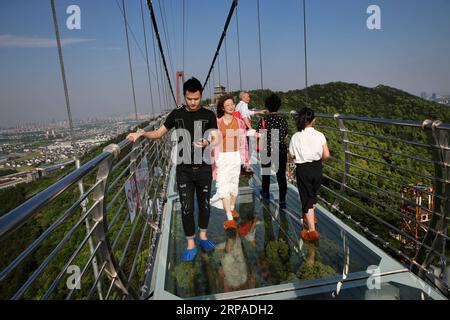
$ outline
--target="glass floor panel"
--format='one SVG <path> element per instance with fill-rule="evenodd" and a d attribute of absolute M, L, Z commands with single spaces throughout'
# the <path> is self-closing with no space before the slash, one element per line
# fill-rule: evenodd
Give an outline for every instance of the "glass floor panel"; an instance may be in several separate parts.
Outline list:
<path fill-rule="evenodd" d="M 271 185 L 271 202 L 264 201 L 259 197 L 260 183 L 258 179 L 258 169 L 254 168 L 255 174 L 253 178 L 242 177 L 236 209 L 240 214 L 237 231 L 225 231 L 222 224 L 226 219 L 225 212 L 212 206 L 207 236 L 216 243 L 216 248 L 213 252 L 205 253 L 199 250 L 194 262 L 181 262 L 180 258 L 185 246 L 185 242 L 178 196 L 172 184 L 168 200 L 166 218 L 163 224 L 162 237 L 156 269 L 156 283 L 154 291 L 154 299 L 206 299 L 253 298 L 293 299 L 303 296 L 314 299 L 334 298 L 330 295 L 336 290 L 337 283 L 345 278 L 345 284 L 340 294 L 343 299 L 361 299 L 370 298 L 374 293 L 365 291 L 367 279 L 372 275 L 366 271 L 376 269 L 383 278 L 406 274 L 418 281 L 422 281 L 409 273 L 407 269 L 335 217 L 319 204 L 316 208 L 316 214 L 318 221 L 317 229 L 321 236 L 320 240 L 314 243 L 303 242 L 298 233 L 302 228 L 302 221 L 299 212 L 300 202 L 296 188 L 289 184 L 287 198 L 287 210 L 279 210 L 277 197 L 278 193 L 276 184 Z M 416 293 L 396 295 L 402 297 L 418 297 Z M 383 288 L 391 288 L 393 283 L 383 283 Z M 384 289 L 386 294 L 396 291 Z M 381 291 L 375 290 L 380 297 Z M 352 287 L 346 282 L 353 283 Z"/>

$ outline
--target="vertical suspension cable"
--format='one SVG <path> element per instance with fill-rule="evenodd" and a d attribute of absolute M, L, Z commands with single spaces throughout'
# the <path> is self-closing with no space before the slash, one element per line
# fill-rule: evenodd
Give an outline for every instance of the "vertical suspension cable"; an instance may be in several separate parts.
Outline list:
<path fill-rule="evenodd" d="M 72 147 L 75 153 L 75 159 L 79 158 L 78 157 L 78 151 L 75 144 L 74 132 L 73 125 L 73 121 L 71 112 L 69 95 L 66 77 L 64 62 L 63 58 L 61 42 L 59 29 L 54 0 L 51 0 L 51 6 L 55 32 L 57 43 L 59 61 L 63 84 L 65 97 L 66 106 L 69 122 L 70 135 Z"/>
<path fill-rule="evenodd" d="M 210 97 L 210 103 L 212 106 L 213 102 L 213 92 L 211 82 L 209 82 Z"/>
<path fill-rule="evenodd" d="M 238 6 L 236 6 L 236 20 L 237 36 L 238 54 L 238 58 L 239 76 L 239 81 L 240 91 L 242 91 L 242 79 L 241 64 L 240 45 L 239 27 L 238 10 Z"/>
<path fill-rule="evenodd" d="M 150 97 L 152 108 L 152 116 L 154 116 L 154 105 L 152 88 L 152 84 L 150 76 L 149 56 L 148 53 L 148 46 L 146 32 L 144 16 L 143 4 L 143 0 L 140 0 L 141 15 L 142 19 L 143 30 L 145 45 L 146 61 L 147 65 L 147 69 L 149 84 Z"/>
<path fill-rule="evenodd" d="M 174 66 L 172 56 L 172 47 L 170 41 L 170 36 L 169 29 L 167 23 L 167 16 L 165 8 L 164 1 L 163 1 L 161 5 L 161 0 L 158 0 L 162 22 L 164 38 L 166 43 L 167 52 L 169 59 L 169 66 L 171 70 L 171 73 L 173 76 L 174 72 Z"/>
<path fill-rule="evenodd" d="M 161 41 L 160 36 L 157 25 L 155 13 L 153 7 L 152 0 L 147 0 L 147 4 L 150 11 L 152 23 L 153 25 L 153 29 L 157 40 L 160 53 L 164 66 L 165 73 L 168 81 L 173 101 L 176 107 L 176 100 L 172 85 L 171 80 L 167 66 L 166 60 L 165 59 L 163 47 Z"/>
<path fill-rule="evenodd" d="M 305 59 L 304 63 L 305 71 L 305 93 L 306 103 L 308 103 L 308 71 L 307 52 L 307 31 L 306 12 L 306 0 L 303 0 L 303 11 L 304 31 L 304 55 Z"/>
<path fill-rule="evenodd" d="M 62 50 L 59 28 L 57 17 L 55 4 L 54 0 L 49 1 L 51 4 L 52 14 L 54 25 L 55 34 L 57 43 L 58 53 L 65 97 L 66 106 L 69 122 L 70 134 L 72 147 L 74 151 L 75 156 L 74 157 L 76 169 L 80 168 L 79 151 L 76 145 L 73 125 L 73 121 L 71 112 L 70 101 L 67 82 L 66 77 L 65 68 Z M 92 261 L 93 273 L 95 278 L 98 278 L 98 274 L 99 274 L 97 261 L 95 257 Z M 100 300 L 103 300 L 102 287 L 100 281 L 97 285 L 97 289 Z M 88 244 L 91 255 L 94 253 L 94 247 L 92 238 L 90 237 L 88 241 Z M 78 183 L 79 190 L 80 192 L 80 196 L 84 194 L 84 187 L 81 179 Z M 86 230 L 86 234 L 89 234 L 91 229 L 88 219 L 86 219 L 85 222 Z M 81 202 L 82 211 L 85 213 L 86 211 L 86 201 Z"/>
<path fill-rule="evenodd" d="M 185 42 L 186 22 L 186 0 L 183 0 L 183 9 L 182 7 L 183 12 L 183 16 L 182 21 L 183 19 L 183 24 L 182 29 L 183 27 L 182 40 L 182 70 L 184 73 L 185 67 Z"/>
<path fill-rule="evenodd" d="M 221 85 L 221 81 L 220 66 L 220 50 L 219 53 L 217 60 L 217 64 L 218 76 L 218 85 Z"/>
<path fill-rule="evenodd" d="M 166 83 L 167 82 L 162 82 L 162 89 L 163 103 L 164 107 L 163 109 L 164 113 L 166 111 L 168 107 L 167 95 L 166 88 L 167 90 Z M 163 77 L 163 72 L 162 70 L 161 55 L 158 60 L 158 63 L 161 80 Z"/>
<path fill-rule="evenodd" d="M 260 67 L 260 80 L 261 90 L 265 89 L 264 88 L 263 81 L 263 69 L 262 54 L 261 37 L 261 33 L 260 14 L 260 2 L 261 1 L 257 0 L 257 6 L 258 24 L 258 30 L 259 48 Z"/>
<path fill-rule="evenodd" d="M 225 36 L 225 56 L 226 72 L 226 80 L 227 88 L 227 92 L 231 92 L 231 88 L 229 86 L 229 76 L 228 65 L 227 48 L 227 38 Z"/>
<path fill-rule="evenodd" d="M 239 0 L 233 0 L 232 4 L 229 11 L 222 34 L 219 41 L 218 45 L 211 64 L 209 70 L 207 74 L 206 79 L 202 87 L 206 87 L 207 84 L 209 80 L 210 76 L 215 64 L 216 60 L 219 55 L 221 47 L 225 37 L 235 9 L 237 5 L 238 1 Z"/>
<path fill-rule="evenodd" d="M 126 1 L 122 0 L 122 4 L 124 15 L 124 21 L 126 37 L 127 46 L 128 52 L 128 56 L 130 73 L 132 89 L 133 98 L 134 104 L 135 116 L 135 120 L 138 121 L 137 108 L 135 90 L 133 72 L 131 60 L 131 54 L 129 42 L 128 28 L 126 11 L 125 2 Z"/>
<path fill-rule="evenodd" d="M 159 102 L 159 110 L 161 113 L 161 107 L 162 103 L 161 98 L 161 91 L 159 77 L 157 61 L 156 48 L 155 38 L 154 33 L 153 25 L 151 25 L 152 42 L 153 46 L 154 60 L 155 70 L 157 83 L 157 87 Z"/>
<path fill-rule="evenodd" d="M 161 84 L 161 97 L 162 95 L 161 109 L 163 112 L 165 111 L 167 106 L 166 103 L 167 103 L 166 98 L 167 98 L 165 92 L 165 81 L 162 81 Z M 163 78 L 161 67 L 161 57 L 159 56 L 157 60 L 158 62 L 158 67 L 157 65 L 158 71 L 159 74 L 160 72 L 160 76 L 162 80 Z"/>

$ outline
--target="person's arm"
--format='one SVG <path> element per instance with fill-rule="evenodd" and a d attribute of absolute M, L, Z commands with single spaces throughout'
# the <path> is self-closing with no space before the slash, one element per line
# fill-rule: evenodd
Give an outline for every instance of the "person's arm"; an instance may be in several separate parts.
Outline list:
<path fill-rule="evenodd" d="M 247 128 L 252 129 L 251 122 L 249 117 L 245 117 L 244 119 L 243 117 L 243 120 L 245 123 L 247 127 Z"/>
<path fill-rule="evenodd" d="M 268 113 L 269 111 L 266 109 L 262 110 L 248 111 L 254 114 L 252 115 L 263 115 Z"/>
<path fill-rule="evenodd" d="M 210 136 L 211 138 L 210 144 L 215 147 L 220 142 L 218 136 L 219 132 L 218 134 L 218 129 L 214 129 L 216 130 L 212 131 Z"/>
<path fill-rule="evenodd" d="M 210 133 L 210 141 L 206 139 L 202 139 L 201 141 L 193 142 L 193 145 L 196 147 L 200 148 L 204 148 L 210 145 L 212 145 L 214 148 L 218 143 L 218 139 L 217 134 L 218 136 L 217 128 Z"/>
<path fill-rule="evenodd" d="M 208 138 L 211 140 L 203 139 L 201 141 L 195 142 L 193 144 L 194 146 L 200 148 L 205 148 L 210 145 L 213 147 L 217 147 L 215 146 L 220 143 L 218 136 L 218 132 L 217 119 L 215 115 L 211 112 L 209 119 L 209 125 L 207 129 L 210 133 Z"/>
<path fill-rule="evenodd" d="M 288 158 L 288 162 L 290 163 L 295 161 L 295 156 L 293 148 L 293 141 L 294 135 L 291 139 L 289 146 Z"/>
<path fill-rule="evenodd" d="M 330 152 L 328 147 L 327 144 L 325 144 L 323 145 L 323 149 L 322 160 L 324 161 L 328 160 L 330 157 Z"/>
<path fill-rule="evenodd" d="M 149 139 L 158 139 L 164 136 L 168 131 L 168 130 L 163 124 L 159 129 L 152 131 L 146 132 L 142 131 L 140 132 L 130 133 L 127 137 L 127 139 L 133 142 L 137 141 L 140 137 L 143 137 Z"/>

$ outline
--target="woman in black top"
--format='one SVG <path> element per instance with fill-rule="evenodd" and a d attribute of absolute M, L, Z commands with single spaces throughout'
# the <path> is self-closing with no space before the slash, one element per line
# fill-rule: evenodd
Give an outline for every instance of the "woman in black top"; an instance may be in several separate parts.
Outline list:
<path fill-rule="evenodd" d="M 271 94 L 265 101 L 265 107 L 269 110 L 269 114 L 264 116 L 259 122 L 257 127 L 257 131 L 260 132 L 263 140 L 261 151 L 267 150 L 268 161 L 264 161 L 266 157 L 261 157 L 262 177 L 262 188 L 261 195 L 264 199 L 268 200 L 270 197 L 269 189 L 270 185 L 270 173 L 272 164 L 271 159 L 272 153 L 273 151 L 275 157 L 278 151 L 279 156 L 278 161 L 278 166 L 275 167 L 279 189 L 279 203 L 280 209 L 286 209 L 286 198 L 287 186 L 286 175 L 287 155 L 288 149 L 286 139 L 289 133 L 288 123 L 286 119 L 279 115 L 278 111 L 281 105 L 281 99 L 275 94 Z M 278 130 L 278 135 L 274 132 L 270 130 Z M 272 137 L 272 132 L 275 135 Z"/>

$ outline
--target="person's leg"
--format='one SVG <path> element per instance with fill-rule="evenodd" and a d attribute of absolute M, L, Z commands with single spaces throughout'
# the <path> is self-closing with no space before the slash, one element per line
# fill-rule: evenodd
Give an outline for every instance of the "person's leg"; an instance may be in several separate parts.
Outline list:
<path fill-rule="evenodd" d="M 308 213 L 307 214 L 307 220 L 308 226 L 310 231 L 314 231 L 315 229 L 316 220 L 314 211 L 317 200 L 317 195 L 319 190 L 321 186 L 323 173 L 322 172 L 322 163 L 319 161 L 312 163 L 312 170 L 310 171 L 311 189 L 312 191 L 310 196 Z"/>
<path fill-rule="evenodd" d="M 221 200 L 226 214 L 227 214 L 227 220 L 232 220 L 232 218 L 228 219 L 229 215 L 231 218 L 230 194 L 229 180 L 230 160 L 228 153 L 223 152 L 219 154 L 219 158 L 216 164 L 217 166 L 217 175 L 216 182 L 217 194 Z"/>
<path fill-rule="evenodd" d="M 306 214 L 308 228 L 309 229 L 307 230 L 311 232 L 316 230 L 315 225 L 315 221 L 314 208 L 310 208 Z"/>
<path fill-rule="evenodd" d="M 191 169 L 181 168 L 177 168 L 177 184 L 181 206 L 182 220 L 183 227 L 184 231 L 187 241 L 187 248 L 191 249 L 195 247 L 194 236 L 195 238 L 195 230 L 194 207 L 194 194 L 195 186 L 192 177 L 192 173 L 188 171 Z"/>
<path fill-rule="evenodd" d="M 264 194 L 268 194 L 269 193 L 270 183 L 270 177 L 271 179 L 270 170 L 271 165 L 270 163 L 268 164 L 262 164 L 261 167 L 261 173 L 262 187 L 262 191 Z"/>
<path fill-rule="evenodd" d="M 297 183 L 302 203 L 303 218 L 307 225 L 308 230 L 305 229 L 300 232 L 302 238 L 307 241 L 314 241 L 319 239 L 320 237 L 316 230 L 315 225 L 314 206 L 316 199 L 314 192 L 314 165 L 310 163 L 306 163 L 299 166 L 297 166 Z"/>
<path fill-rule="evenodd" d="M 281 203 L 285 203 L 286 201 L 287 185 L 286 176 L 287 158 L 287 154 L 285 153 L 280 153 L 279 160 L 279 165 L 277 173 L 277 179 L 279 187 L 279 202 Z"/>
<path fill-rule="evenodd" d="M 230 169 L 230 178 L 229 182 L 230 188 L 230 208 L 233 214 L 234 219 L 239 217 L 239 216 L 235 210 L 235 206 L 239 190 L 240 169 L 241 161 L 240 155 L 237 151 L 233 156 L 234 160 L 232 160 L 232 166 Z"/>
<path fill-rule="evenodd" d="M 224 209 L 226 214 L 227 214 L 227 218 L 228 220 L 232 220 L 233 219 L 228 216 L 228 213 L 231 213 L 232 208 L 231 210 L 230 198 L 223 198 L 222 200 Z"/>
<path fill-rule="evenodd" d="M 232 205 L 234 208 L 235 202 L 235 197 L 237 197 L 241 163 L 240 158 L 240 152 L 230 152 L 225 154 L 226 159 L 224 167 L 225 167 L 224 174 L 224 197 L 223 202 L 226 215 L 227 219 L 224 223 L 224 229 L 232 228 L 237 229 L 237 222 L 233 219 L 239 217 L 237 213 L 233 210 Z"/>
<path fill-rule="evenodd" d="M 307 210 L 308 194 L 308 182 L 305 176 L 305 171 L 307 171 L 306 165 L 304 164 L 300 164 L 302 165 L 297 165 L 296 170 L 296 176 L 297 186 L 301 203 L 302 210 L 301 211 L 302 215 L 306 213 L 307 213 L 308 209 Z"/>
<path fill-rule="evenodd" d="M 232 195 L 230 198 L 230 206 L 231 210 L 235 210 L 236 203 L 237 199 L 237 196 Z"/>
<path fill-rule="evenodd" d="M 199 235 L 200 239 L 204 240 L 208 239 L 206 233 L 208 227 L 210 215 L 210 206 L 211 186 L 212 176 L 211 167 L 207 166 L 204 166 L 199 168 L 196 173 L 195 186 L 199 211 L 198 221 L 199 227 Z"/>

